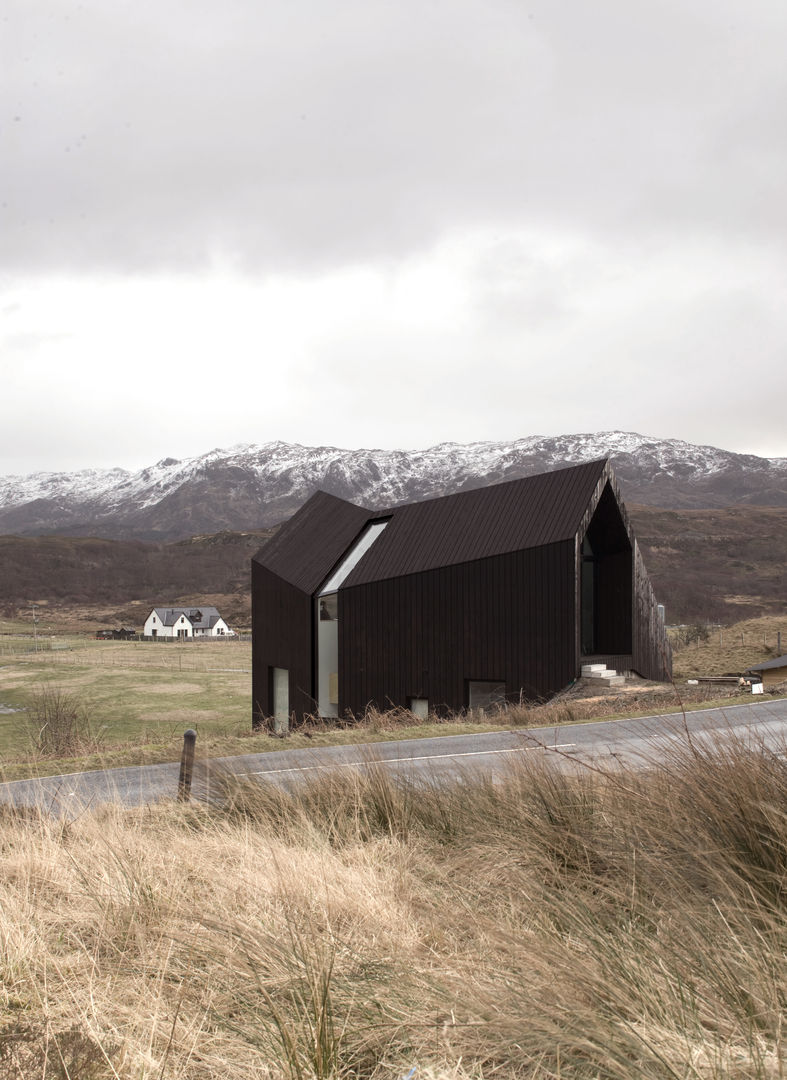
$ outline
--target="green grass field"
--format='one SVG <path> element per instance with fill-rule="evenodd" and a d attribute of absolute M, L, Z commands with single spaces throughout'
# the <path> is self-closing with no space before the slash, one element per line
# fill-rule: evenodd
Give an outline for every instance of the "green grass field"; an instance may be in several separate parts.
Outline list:
<path fill-rule="evenodd" d="M 30 742 L 27 718 L 36 695 L 45 687 L 55 688 L 83 703 L 101 745 L 101 758 L 116 764 L 138 751 L 136 760 L 177 757 L 179 741 L 185 728 L 194 727 L 204 744 L 249 736 L 251 689 L 249 642 L 160 646 L 133 642 L 101 642 L 75 637 L 41 641 L 37 652 L 31 649 L 30 639 L 5 638 L 0 649 L 0 705 L 22 711 L 0 715 L 0 754 L 8 774 L 12 765 L 30 757 Z"/>
<path fill-rule="evenodd" d="M 37 641 L 27 625 L 0 622 L 0 775 L 6 780 L 78 770 L 178 760 L 184 729 L 193 728 L 198 732 L 198 755 L 213 757 L 283 748 L 281 741 L 251 730 L 251 644 L 247 641 L 181 643 L 103 642 L 78 634 L 39 634 Z M 751 621 L 713 636 L 699 648 L 687 647 L 675 653 L 675 671 L 681 694 L 644 692 L 609 701 L 557 703 L 511 709 L 496 717 L 459 718 L 451 723 L 410 724 L 408 713 L 373 714 L 351 730 L 312 728 L 308 734 L 294 733 L 287 741 L 288 748 L 480 731 L 498 727 L 536 726 L 581 721 L 623 714 L 648 714 L 708 702 L 709 692 L 690 691 L 684 684 L 688 676 L 741 669 L 761 657 L 764 640 L 774 640 L 778 628 L 787 643 L 787 622 L 770 619 Z M 85 708 L 96 743 L 67 756 L 37 753 L 30 737 L 36 699 L 46 690 L 62 694 Z"/>
<path fill-rule="evenodd" d="M 282 749 L 281 740 L 251 730 L 251 646 L 249 642 L 206 642 L 166 645 L 136 642 L 102 642 L 74 635 L 57 637 L 50 642 L 42 640 L 36 652 L 30 638 L 0 638 L 0 706 L 20 711 L 0 714 L 0 775 L 6 780 L 87 769 L 177 760 L 181 754 L 183 732 L 189 727 L 198 731 L 197 755 L 214 757 Z M 37 698 L 47 687 L 83 704 L 100 743 L 93 751 L 69 757 L 42 757 L 32 748 L 30 716 Z M 288 749 L 353 741 L 373 742 L 395 737 L 408 738 L 489 730 L 490 723 L 454 723 L 424 724 L 403 729 L 384 714 L 365 723 L 362 730 L 311 730 L 308 735 L 294 733 L 287 741 Z"/>

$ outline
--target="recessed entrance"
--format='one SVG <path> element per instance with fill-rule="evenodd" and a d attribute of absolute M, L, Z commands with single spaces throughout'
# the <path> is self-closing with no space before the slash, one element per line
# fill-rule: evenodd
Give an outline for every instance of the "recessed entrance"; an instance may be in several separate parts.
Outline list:
<path fill-rule="evenodd" d="M 580 643 L 582 656 L 605 654 L 628 654 L 632 653 L 633 593 L 633 563 L 631 543 L 616 500 L 609 484 L 607 484 L 583 539 L 580 557 Z"/>

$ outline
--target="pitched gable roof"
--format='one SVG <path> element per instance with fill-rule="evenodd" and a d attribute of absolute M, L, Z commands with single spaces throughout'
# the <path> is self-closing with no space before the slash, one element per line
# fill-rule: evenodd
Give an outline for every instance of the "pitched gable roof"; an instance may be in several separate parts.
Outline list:
<path fill-rule="evenodd" d="M 193 627 L 201 629 L 212 628 L 221 617 L 214 606 L 204 606 L 200 607 L 154 607 L 154 611 L 164 626 L 174 626 L 182 616 L 189 620 Z"/>
<path fill-rule="evenodd" d="M 381 511 L 372 511 L 318 491 L 255 557 L 257 562 L 309 594 L 317 590 L 369 521 L 388 518 L 389 524 L 343 582 L 344 587 L 410 574 L 573 538 L 583 521 L 600 481 L 608 472 L 608 461 L 602 460 Z"/>
<path fill-rule="evenodd" d="M 303 591 L 311 594 L 316 590 L 342 556 L 370 517 L 371 511 L 322 491 L 317 491 L 257 554 L 253 559 Z"/>
<path fill-rule="evenodd" d="M 471 561 L 573 538 L 606 466 L 606 461 L 597 461 L 557 471 L 519 479 L 395 508 L 391 511 L 390 524 L 343 583 L 345 587 Z"/>
<path fill-rule="evenodd" d="M 779 669 L 780 668 L 787 668 L 787 655 L 784 655 L 750 667 L 746 671 L 757 672 Z"/>

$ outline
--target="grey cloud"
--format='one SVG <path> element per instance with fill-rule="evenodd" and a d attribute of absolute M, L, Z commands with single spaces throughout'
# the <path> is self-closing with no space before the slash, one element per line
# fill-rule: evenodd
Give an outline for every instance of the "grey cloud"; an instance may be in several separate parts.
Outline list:
<path fill-rule="evenodd" d="M 131 270 L 162 266 L 193 270 L 220 253 L 254 268 L 303 268 L 399 255 L 427 245 L 449 229 L 539 222 L 594 232 L 732 229 L 766 237 L 783 217 L 785 73 L 781 51 L 787 12 L 780 3 L 754 0 L 744 15 L 729 1 L 696 5 L 622 0 L 561 5 L 494 0 L 351 2 L 327 8 L 311 0 L 118 4 L 17 1 L 8 5 L 2 123 L 8 148 L 0 211 L 4 238 L 0 260 L 16 269 Z"/>

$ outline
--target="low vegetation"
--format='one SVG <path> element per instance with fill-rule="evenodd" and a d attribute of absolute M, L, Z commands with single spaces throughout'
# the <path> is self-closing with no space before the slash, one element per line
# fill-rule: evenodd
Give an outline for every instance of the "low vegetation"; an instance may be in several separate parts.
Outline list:
<path fill-rule="evenodd" d="M 100 810 L 66 822 L 4 809 L 0 850 L 0 1077 L 18 1080 L 170 1080 L 291 1080 L 355 1078 L 574 1080 L 734 1080 L 783 1077 L 787 1064 L 783 1017 L 787 1000 L 787 764 L 784 757 L 726 740 L 713 750 L 673 745 L 663 763 L 639 774 L 560 771 L 559 762 L 530 751 L 497 784 L 468 776 L 443 786 L 390 778 L 380 767 L 299 784 L 290 792 L 227 777 L 209 805 L 162 804 L 140 811 Z"/>
<path fill-rule="evenodd" d="M 244 595 L 239 606 L 245 611 L 249 584 L 249 565 L 251 557 L 271 534 L 271 529 L 246 532 L 224 532 L 173 543 L 110 540 L 95 538 L 48 536 L 30 537 L 0 536 L 0 562 L 3 566 L 3 579 L 0 588 L 0 603 L 9 618 L 28 606 L 31 600 L 46 604 L 95 606 L 103 604 L 133 615 L 141 613 L 129 605 L 136 600 L 144 619 L 153 603 L 170 602 L 185 593 L 189 603 L 198 595 L 204 604 L 206 594 Z"/>
<path fill-rule="evenodd" d="M 787 509 L 783 507 L 757 507 L 741 506 L 708 510 L 668 510 L 656 507 L 628 506 L 633 526 L 643 551 L 645 562 L 659 600 L 666 605 L 668 623 L 721 623 L 725 626 L 764 615 L 777 615 L 784 612 L 787 599 Z"/>
<path fill-rule="evenodd" d="M 57 686 L 45 685 L 33 692 L 29 706 L 22 714 L 31 746 L 36 754 L 55 758 L 83 755 L 98 751 L 102 744 L 102 730 L 97 727 L 84 700 L 76 694 L 69 694 Z"/>
<path fill-rule="evenodd" d="M 711 625 L 691 625 L 675 629 L 671 634 L 673 649 L 673 670 L 676 681 L 703 675 L 738 675 L 749 667 L 787 653 L 787 614 L 746 619 L 729 626 Z"/>
<path fill-rule="evenodd" d="M 0 536 L 0 609 L 9 619 L 28 614 L 31 599 L 42 604 L 42 619 L 54 608 L 71 611 L 73 627 L 127 624 L 139 627 L 153 603 L 213 602 L 236 629 L 250 625 L 250 559 L 276 529 L 223 532 L 171 543 L 46 536 L 36 537 Z M 669 623 L 731 623 L 747 618 L 783 612 L 787 587 L 787 507 L 734 507 L 710 510 L 690 510 L 628 505 L 629 514 L 658 597 L 665 604 Z"/>
<path fill-rule="evenodd" d="M 249 640 L 185 643 L 101 642 L 82 635 L 41 633 L 37 640 L 8 620 L 0 626 L 0 776 L 6 780 L 78 770 L 178 760 L 186 727 L 198 730 L 198 755 L 213 757 L 282 748 L 281 740 L 251 731 L 251 646 Z M 787 650 L 787 619 L 764 618 L 722 630 L 706 630 L 707 638 L 675 643 L 676 688 L 635 682 L 622 693 L 608 696 L 570 691 L 545 704 L 524 704 L 496 714 L 458 716 L 442 722 L 418 723 L 408 711 L 368 712 L 344 728 L 315 722 L 299 727 L 287 741 L 288 748 L 480 731 L 496 727 L 531 727 L 570 723 L 618 715 L 642 715 L 693 707 L 739 694 L 737 688 L 687 687 L 687 677 L 735 672 L 774 654 L 779 630 Z M 78 736 L 55 734 L 62 725 L 41 722 L 39 713 L 44 702 L 69 703 L 73 717 L 82 719 Z"/>

